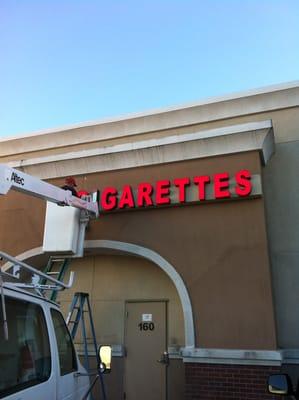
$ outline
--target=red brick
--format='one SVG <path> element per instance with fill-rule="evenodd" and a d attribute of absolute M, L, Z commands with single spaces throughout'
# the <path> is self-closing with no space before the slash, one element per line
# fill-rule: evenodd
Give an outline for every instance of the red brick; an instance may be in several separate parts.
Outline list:
<path fill-rule="evenodd" d="M 279 367 L 232 365 L 187 363 L 186 362 L 185 367 L 186 384 L 185 389 L 185 400 L 240 400 L 272 400 L 279 399 L 279 397 L 268 394 L 266 390 L 266 385 L 268 374 L 279 372 Z"/>

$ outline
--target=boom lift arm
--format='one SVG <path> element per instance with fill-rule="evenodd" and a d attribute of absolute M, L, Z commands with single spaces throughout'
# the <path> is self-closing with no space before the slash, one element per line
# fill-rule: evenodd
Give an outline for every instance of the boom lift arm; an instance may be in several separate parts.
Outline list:
<path fill-rule="evenodd" d="M 62 206 L 71 206 L 86 211 L 90 217 L 98 217 L 99 211 L 97 202 L 89 202 L 72 195 L 71 191 L 62 189 L 23 172 L 9 167 L 3 164 L 0 164 L 0 195 L 6 195 L 11 189 L 31 195 L 35 197 L 55 203 Z"/>
<path fill-rule="evenodd" d="M 80 227 L 78 243 L 78 256 L 83 256 L 83 247 L 85 231 L 86 226 L 90 217 L 95 218 L 99 216 L 99 211 L 97 202 L 87 201 L 76 197 L 72 195 L 71 191 L 62 189 L 23 172 L 0 163 L 0 197 L 7 194 L 11 189 L 63 206 L 71 206 L 81 210 L 80 217 Z M 44 284 L 37 283 L 26 284 L 16 283 L 15 286 L 31 288 L 35 289 L 41 294 L 40 290 L 61 290 L 70 287 L 73 281 L 73 272 L 71 272 L 70 281 L 66 284 L 51 277 L 12 257 L 5 253 L 0 252 L 0 259 L 6 260 L 13 265 L 17 265 L 30 271 L 36 276 L 44 278 Z M 0 267 L 0 292 L 3 314 L 5 317 L 5 307 L 3 287 L 3 276 L 8 275 L 12 276 L 6 272 Z M 5 337 L 8 338 L 7 326 L 4 325 Z M 52 285 L 47 284 L 47 281 L 51 281 Z"/>

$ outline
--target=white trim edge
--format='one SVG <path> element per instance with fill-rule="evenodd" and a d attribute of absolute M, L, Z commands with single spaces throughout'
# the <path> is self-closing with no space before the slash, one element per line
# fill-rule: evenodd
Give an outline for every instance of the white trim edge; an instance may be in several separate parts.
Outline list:
<path fill-rule="evenodd" d="M 280 351 L 271 350 L 238 350 L 216 349 L 205 349 L 195 348 L 191 350 L 182 349 L 183 361 L 186 363 L 197 363 L 218 364 L 251 365 L 275 365 L 280 366 L 282 363 L 282 355 Z"/>
<path fill-rule="evenodd" d="M 200 131 L 198 132 L 132 142 L 104 147 L 100 147 L 92 149 L 18 161 L 12 161 L 7 163 L 10 167 L 21 168 L 26 172 L 44 179 L 66 176 L 116 170 L 174 162 L 253 151 L 259 151 L 264 165 L 274 152 L 274 137 L 271 120 L 265 121 L 248 123 Z"/>
<path fill-rule="evenodd" d="M 142 150 L 156 147 L 188 142 L 192 141 L 213 139 L 219 137 L 267 129 L 271 129 L 272 125 L 270 119 L 265 121 L 248 123 L 200 131 L 199 132 L 177 135 L 173 135 L 161 138 L 154 138 L 146 140 L 138 141 L 115 145 L 95 148 L 96 149 L 83 150 L 75 152 L 71 152 L 48 156 L 17 161 L 8 162 L 8 165 L 12 167 L 25 167 L 31 165 L 50 163 L 60 161 L 65 161 L 110 154 L 120 153 L 137 150 Z"/>

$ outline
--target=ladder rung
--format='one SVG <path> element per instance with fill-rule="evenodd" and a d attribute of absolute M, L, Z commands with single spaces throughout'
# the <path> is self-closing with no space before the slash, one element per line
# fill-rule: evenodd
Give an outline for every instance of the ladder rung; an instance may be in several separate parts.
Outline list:
<path fill-rule="evenodd" d="M 47 275 L 59 275 L 60 272 L 56 271 L 51 271 L 47 272 Z"/>

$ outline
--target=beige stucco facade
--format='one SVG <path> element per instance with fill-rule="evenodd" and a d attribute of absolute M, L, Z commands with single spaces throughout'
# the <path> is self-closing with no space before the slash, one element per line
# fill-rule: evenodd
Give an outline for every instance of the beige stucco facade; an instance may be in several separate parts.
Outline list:
<path fill-rule="evenodd" d="M 120 376 L 125 355 L 125 306 L 127 301 L 142 300 L 164 300 L 168 302 L 168 348 L 173 361 L 169 384 L 174 393 L 181 393 L 179 389 L 173 390 L 175 383 L 182 387 L 182 362 L 210 362 L 273 365 L 281 365 L 283 355 L 278 350 L 283 342 L 288 349 L 287 331 L 278 325 L 281 318 L 280 276 L 273 267 L 276 246 L 271 243 L 275 228 L 270 224 L 277 212 L 271 208 L 273 191 L 267 177 L 280 145 L 291 145 L 299 140 L 298 82 L 225 97 L 176 108 L 38 133 L 14 139 L 0 140 L 0 162 L 47 180 L 59 186 L 67 175 L 75 176 L 79 187 L 92 191 L 110 186 L 121 189 L 126 183 L 135 189 L 141 181 L 153 184 L 159 180 L 208 175 L 212 177 L 219 172 L 228 172 L 232 177 L 237 171 L 245 169 L 262 180 L 261 195 L 246 198 L 178 206 L 105 213 L 97 219 L 90 222 L 86 237 L 84 258 L 73 260 L 70 268 L 76 271 L 76 281 L 73 289 L 60 295 L 59 301 L 65 314 L 75 290 L 90 292 L 95 321 L 98 342 L 113 344 Z M 0 246 L 2 250 L 42 266 L 46 259 L 41 250 L 43 235 L 45 208 L 44 202 L 18 193 L 10 193 L 0 199 Z M 294 334 L 291 343 L 299 342 Z"/>

